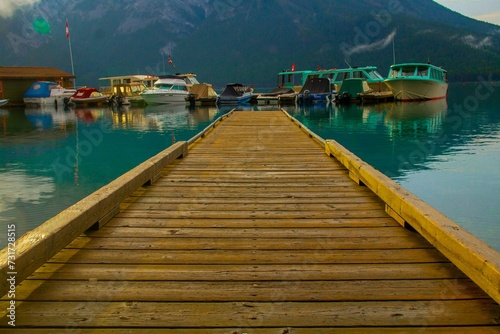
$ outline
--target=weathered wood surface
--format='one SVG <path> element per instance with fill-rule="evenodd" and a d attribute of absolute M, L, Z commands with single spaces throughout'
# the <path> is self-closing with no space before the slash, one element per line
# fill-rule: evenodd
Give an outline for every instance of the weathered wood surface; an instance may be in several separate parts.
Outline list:
<path fill-rule="evenodd" d="M 120 212 L 99 230 L 89 231 L 77 238 L 16 288 L 16 324 L 20 333 L 63 333 L 74 330 L 97 333 L 143 332 L 154 329 L 162 333 L 451 333 L 500 333 L 500 306 L 420 235 L 403 228 L 385 212 L 385 204 L 370 191 L 349 179 L 349 172 L 337 161 L 324 155 L 324 148 L 294 125 L 280 112 L 236 112 L 190 148 L 189 155 L 163 169 L 163 176 L 154 185 L 140 188 L 120 205 Z M 8 300 L 5 296 L 0 302 L 1 325 L 7 330 L 6 308 Z"/>
<path fill-rule="evenodd" d="M 409 225 L 418 232 L 469 277 L 473 280 L 498 303 L 500 303 L 500 254 L 450 219 L 384 175 L 355 156 L 338 143 L 331 141 L 327 141 L 325 147 L 327 154 L 333 156 L 344 164 L 349 171 L 350 176 L 359 183 L 364 184 L 386 203 L 386 211 L 402 225 Z"/>

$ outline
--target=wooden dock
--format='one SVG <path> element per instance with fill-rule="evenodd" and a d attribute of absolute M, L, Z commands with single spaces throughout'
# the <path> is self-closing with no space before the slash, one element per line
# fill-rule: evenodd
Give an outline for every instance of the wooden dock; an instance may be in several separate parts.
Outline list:
<path fill-rule="evenodd" d="M 61 333 L 72 332 L 117 333 L 157 331 L 164 333 L 448 333 L 500 333 L 499 258 L 496 252 L 389 181 L 333 141 L 323 142 L 282 111 L 237 112 L 222 118 L 192 141 L 178 143 L 16 241 L 16 280 L 21 282 L 15 289 L 15 324 L 20 333 Z M 0 332 L 9 332 L 9 311 L 7 254 L 5 249 L 0 255 L 2 270 Z M 403 227 L 411 225 L 419 233 Z"/>

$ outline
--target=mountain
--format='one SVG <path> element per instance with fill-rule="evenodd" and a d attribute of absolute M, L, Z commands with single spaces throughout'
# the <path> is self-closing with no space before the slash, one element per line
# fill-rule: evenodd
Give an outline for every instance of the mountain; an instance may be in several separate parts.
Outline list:
<path fill-rule="evenodd" d="M 0 18 L 0 66 L 53 66 L 71 72 L 68 42 L 65 36 L 65 21 L 68 20 L 77 85 L 96 86 L 98 77 L 138 73 L 145 74 L 161 74 L 165 72 L 196 72 L 201 81 L 212 82 L 219 88 L 228 82 L 241 82 L 263 87 L 274 86 L 276 73 L 295 64 L 297 69 L 309 69 L 353 66 L 376 65 L 384 76 L 393 60 L 393 44 L 397 62 L 429 61 L 448 70 L 450 80 L 476 80 L 479 75 L 496 78 L 500 75 L 500 27 L 465 17 L 429 0 L 304 0 L 170 0 L 124 0 L 120 1 L 102 0 L 40 0 L 33 6 L 20 8 L 9 18 Z M 175 68 L 168 64 L 169 55 Z"/>

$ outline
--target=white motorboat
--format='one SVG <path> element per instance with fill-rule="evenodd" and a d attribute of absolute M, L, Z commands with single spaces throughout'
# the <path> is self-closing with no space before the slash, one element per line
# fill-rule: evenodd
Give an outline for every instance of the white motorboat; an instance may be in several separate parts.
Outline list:
<path fill-rule="evenodd" d="M 77 91 L 73 89 L 68 89 L 60 86 L 58 83 L 49 81 L 38 81 L 33 83 L 23 96 L 23 101 L 26 106 L 34 107 L 53 106 L 64 106 L 64 98 L 70 98 Z"/>
<path fill-rule="evenodd" d="M 186 103 L 189 93 L 186 82 L 181 78 L 177 76 L 166 76 L 161 78 L 155 82 L 153 89 L 148 89 L 141 93 L 142 97 L 147 104 L 159 104 L 182 103 Z"/>

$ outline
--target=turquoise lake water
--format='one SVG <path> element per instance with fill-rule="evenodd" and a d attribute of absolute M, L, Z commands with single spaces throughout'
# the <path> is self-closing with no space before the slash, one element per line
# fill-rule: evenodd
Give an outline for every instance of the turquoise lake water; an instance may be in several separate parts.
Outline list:
<path fill-rule="evenodd" d="M 451 84 L 447 100 L 412 103 L 390 103 L 374 105 L 339 107 L 330 105 L 307 108 L 285 107 L 287 111 L 324 139 L 334 139 L 382 172 L 395 180 L 494 248 L 500 251 L 500 85 L 483 82 L 475 84 Z M 128 108 L 121 110 L 112 110 L 106 107 L 70 110 L 56 110 L 24 109 L 12 110 L 0 109 L 2 124 L 0 131 L 0 224 L 0 247 L 6 247 L 7 225 L 15 224 L 18 237 L 175 142 L 181 140 L 188 140 L 222 114 L 229 112 L 231 108 L 199 107 L 193 109 L 182 106 L 148 106 L 144 108 Z M 258 107 L 249 108 L 258 112 Z"/>

